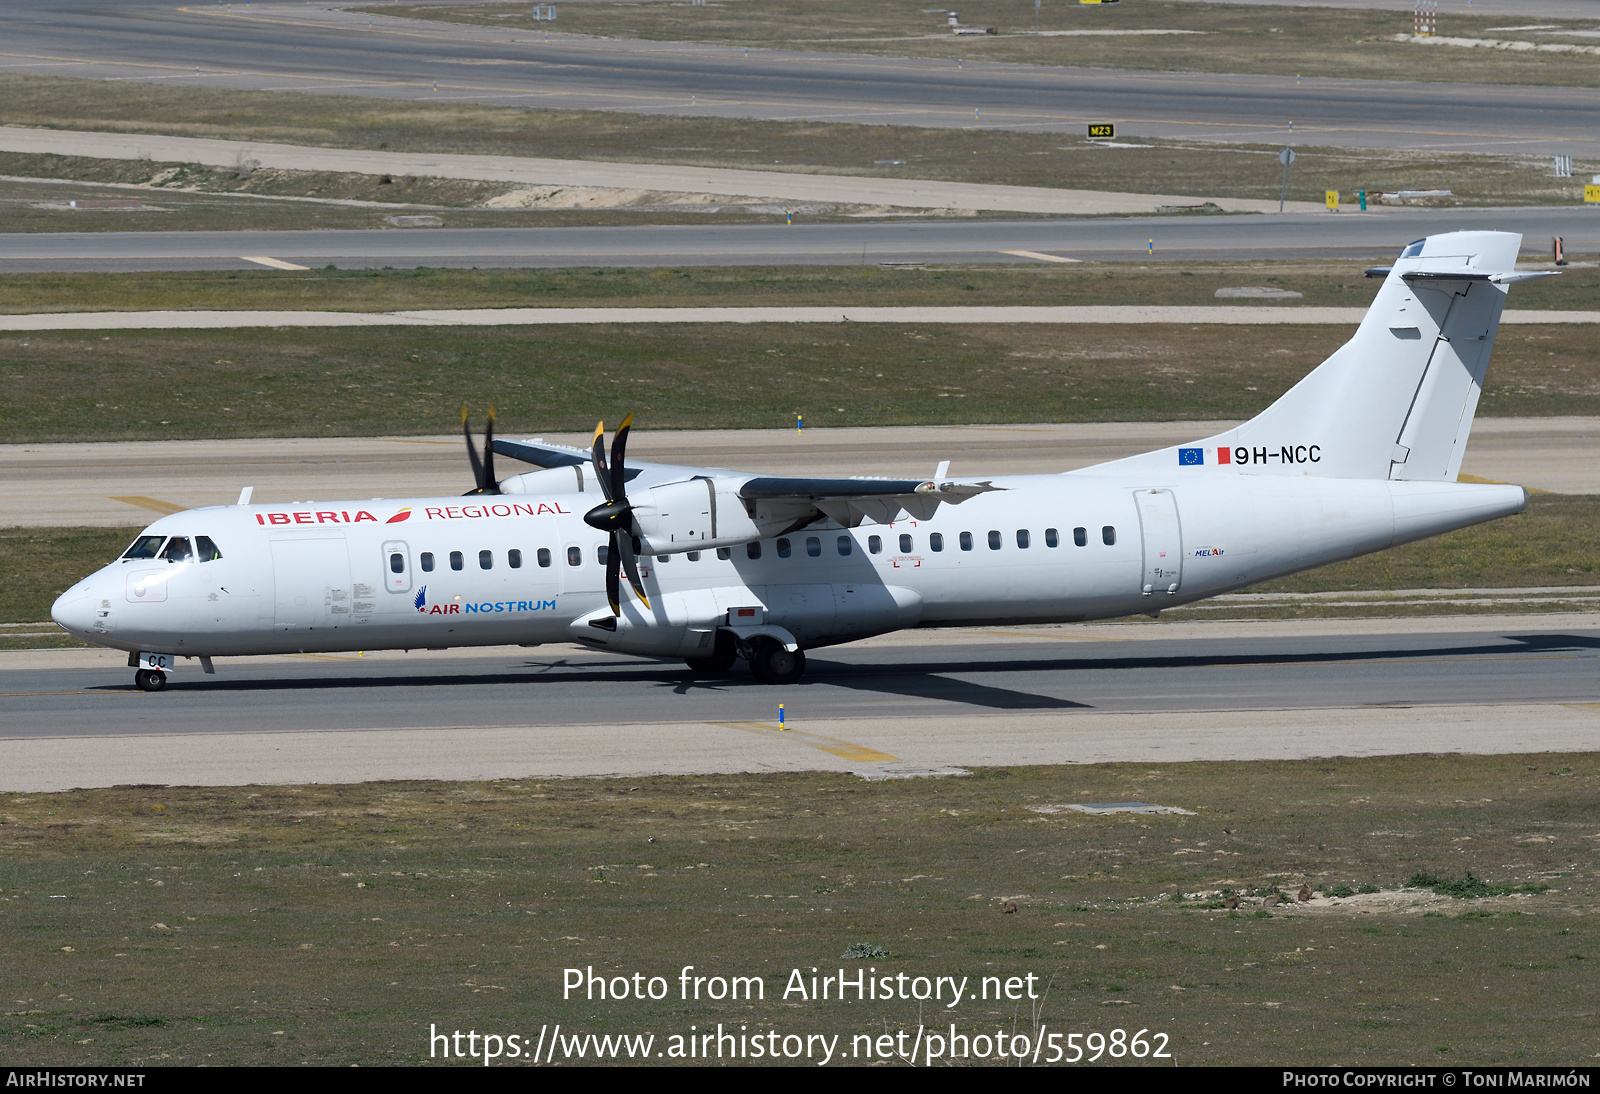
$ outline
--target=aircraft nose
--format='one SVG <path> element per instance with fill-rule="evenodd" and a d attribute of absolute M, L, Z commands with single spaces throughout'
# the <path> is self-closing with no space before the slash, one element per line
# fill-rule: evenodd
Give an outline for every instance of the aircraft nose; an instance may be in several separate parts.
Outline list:
<path fill-rule="evenodd" d="M 85 635 L 89 633 L 95 618 L 95 601 L 85 585 L 79 585 L 69 590 L 55 601 L 51 610 L 52 619 L 59 625 L 68 631 L 78 635 Z"/>

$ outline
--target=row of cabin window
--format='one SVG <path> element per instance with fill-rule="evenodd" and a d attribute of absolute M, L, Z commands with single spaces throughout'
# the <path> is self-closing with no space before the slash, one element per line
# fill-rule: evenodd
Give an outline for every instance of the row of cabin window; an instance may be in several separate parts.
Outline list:
<path fill-rule="evenodd" d="M 838 555 L 849 556 L 854 548 L 853 537 L 841 534 L 835 541 Z M 945 550 L 945 537 L 941 532 L 929 533 L 928 547 L 934 554 Z M 909 554 L 916 548 L 913 534 L 901 533 L 897 545 L 901 554 Z M 812 536 L 805 539 L 806 553 L 811 557 L 820 557 L 822 550 L 820 537 Z M 989 550 L 1001 550 L 1005 536 L 998 530 L 990 530 L 986 537 Z M 1031 532 L 1025 528 L 1015 531 L 1015 544 L 1020 549 L 1028 549 L 1032 543 Z M 974 536 L 970 531 L 958 533 L 957 541 L 960 551 L 974 550 Z M 1061 543 L 1057 528 L 1047 528 L 1043 536 L 1046 547 L 1055 549 Z M 1073 529 L 1073 542 L 1078 548 L 1088 545 L 1088 530 L 1081 526 Z M 1116 528 L 1108 525 L 1101 528 L 1101 541 L 1108 546 L 1116 544 Z M 880 554 L 883 550 L 883 539 L 877 535 L 869 535 L 867 541 L 869 554 Z M 788 539 L 781 538 L 776 541 L 778 557 L 790 557 L 792 546 Z M 748 557 L 760 558 L 760 543 L 747 544 Z M 728 550 L 719 548 L 719 557 L 728 558 Z"/>
<path fill-rule="evenodd" d="M 849 556 L 854 550 L 853 536 L 841 535 L 836 538 L 836 548 L 840 556 Z M 804 541 L 808 557 L 818 557 L 822 554 L 821 537 L 811 536 Z M 775 543 L 778 558 L 790 558 L 794 547 L 788 538 L 778 538 Z M 898 535 L 898 548 L 903 555 L 915 550 L 914 538 L 909 532 Z M 507 565 L 514 570 L 523 566 L 523 552 L 517 548 L 507 550 Z M 481 549 L 478 553 L 478 568 L 489 571 L 494 565 L 493 551 Z M 574 567 L 582 566 L 582 548 L 575 546 L 567 547 L 567 563 Z M 929 535 L 928 547 L 935 553 L 944 551 L 946 537 L 936 532 Z M 536 553 L 537 564 L 542 568 L 549 568 L 553 562 L 551 550 L 540 547 Z M 1030 530 L 1020 529 L 1014 534 L 1018 549 L 1028 549 L 1031 545 Z M 457 572 L 464 569 L 464 553 L 452 550 L 449 554 L 449 567 Z M 1061 544 L 1057 528 L 1046 528 L 1044 536 L 1045 547 L 1054 548 Z M 974 550 L 973 533 L 964 531 L 957 536 L 960 551 Z M 999 530 L 987 532 L 988 549 L 1000 550 L 1004 539 Z M 431 573 L 435 568 L 435 556 L 431 551 L 420 554 L 421 570 Z M 1073 528 L 1073 541 L 1076 546 L 1085 547 L 1088 541 L 1087 528 Z M 759 541 L 745 544 L 746 556 L 752 560 L 761 558 L 762 547 Z M 1101 533 L 1102 542 L 1108 546 L 1116 543 L 1115 526 L 1103 526 Z M 880 536 L 868 536 L 869 554 L 882 554 L 883 542 Z M 403 556 L 396 554 L 391 557 L 391 568 L 397 573 L 404 571 Z M 596 548 L 597 562 L 602 566 L 607 564 L 608 546 Z M 731 558 L 731 548 L 717 548 L 717 558 L 725 560 Z M 698 561 L 702 552 L 687 552 L 688 561 Z M 657 563 L 670 562 L 671 555 L 657 555 Z"/>

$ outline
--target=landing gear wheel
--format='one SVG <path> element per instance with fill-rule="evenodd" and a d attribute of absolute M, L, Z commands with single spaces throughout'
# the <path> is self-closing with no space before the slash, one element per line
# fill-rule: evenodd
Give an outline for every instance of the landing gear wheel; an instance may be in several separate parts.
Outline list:
<path fill-rule="evenodd" d="M 167 682 L 166 674 L 158 670 L 140 669 L 135 674 L 135 683 L 140 690 L 148 692 L 155 692 L 163 690 Z"/>
<path fill-rule="evenodd" d="M 805 670 L 805 656 L 801 650 L 789 651 L 780 643 L 770 638 L 763 638 L 755 642 L 750 660 L 752 672 L 759 681 L 769 684 L 792 684 L 799 680 Z"/>
<path fill-rule="evenodd" d="M 736 655 L 731 653 L 724 655 L 717 655 L 709 657 L 693 657 L 685 659 L 687 666 L 694 674 L 704 676 L 714 676 L 724 674 L 732 667 L 736 660 Z"/>

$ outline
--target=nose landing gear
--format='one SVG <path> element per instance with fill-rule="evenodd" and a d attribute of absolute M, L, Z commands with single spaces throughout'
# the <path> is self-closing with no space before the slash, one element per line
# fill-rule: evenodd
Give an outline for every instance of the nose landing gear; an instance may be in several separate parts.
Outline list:
<path fill-rule="evenodd" d="M 164 689 L 167 682 L 167 677 L 165 673 L 159 670 L 141 669 L 136 671 L 134 679 L 137 687 L 141 690 L 147 692 L 156 692 Z"/>

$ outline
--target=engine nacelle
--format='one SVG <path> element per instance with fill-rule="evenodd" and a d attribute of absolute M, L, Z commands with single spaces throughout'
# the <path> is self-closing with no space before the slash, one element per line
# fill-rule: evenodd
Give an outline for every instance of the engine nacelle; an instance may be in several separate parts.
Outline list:
<path fill-rule="evenodd" d="M 633 508 L 633 518 L 643 554 L 670 554 L 740 544 L 782 533 L 794 524 L 795 513 L 750 505 L 737 495 L 741 480 L 698 477 L 656 487 L 628 496 Z"/>
<path fill-rule="evenodd" d="M 591 480 L 593 476 L 586 476 L 583 466 L 575 465 L 545 469 L 526 473 L 500 480 L 499 487 L 502 494 L 567 494 L 584 492 L 586 481 Z"/>

